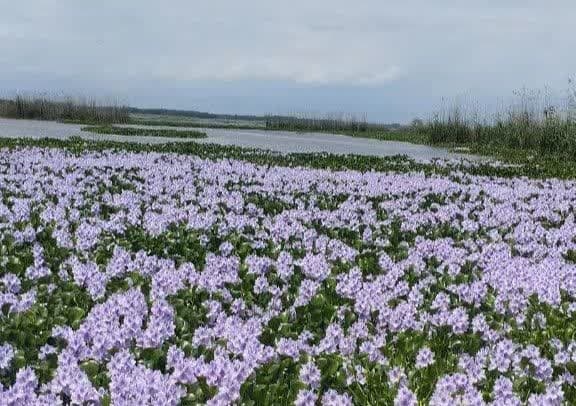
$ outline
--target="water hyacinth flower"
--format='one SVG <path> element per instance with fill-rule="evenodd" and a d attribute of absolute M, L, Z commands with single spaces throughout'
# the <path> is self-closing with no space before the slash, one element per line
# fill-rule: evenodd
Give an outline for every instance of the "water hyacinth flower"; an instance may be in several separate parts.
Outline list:
<path fill-rule="evenodd" d="M 233 252 L 234 248 L 234 246 L 228 241 L 226 241 L 222 243 L 219 248 L 220 252 L 223 256 L 228 256 Z"/>
<path fill-rule="evenodd" d="M 299 263 L 303 273 L 310 278 L 318 281 L 322 281 L 328 277 L 329 273 L 329 265 L 323 255 L 319 254 L 315 255 L 311 254 L 307 254 Z"/>
<path fill-rule="evenodd" d="M 0 148 L 0 273 L 0 325 L 10 330 L 0 349 L 0 374 L 3 380 L 0 398 L 10 404 L 60 404 L 64 398 L 74 403 L 110 401 L 114 404 L 178 404 L 184 397 L 215 405 L 241 404 L 262 391 L 263 374 L 277 370 L 273 383 L 284 395 L 277 403 L 293 398 L 296 404 L 363 404 L 362 393 L 382 393 L 391 404 L 573 404 L 573 364 L 576 359 L 576 343 L 564 334 L 576 310 L 576 271 L 571 259 L 576 251 L 574 206 L 576 190 L 574 181 L 476 176 L 444 161 L 438 166 L 454 172 L 401 170 L 360 172 L 260 165 L 232 158 L 207 159 L 192 155 L 101 150 L 72 153 L 57 148 Z M 9 340 L 29 324 L 44 332 L 31 339 L 35 358 L 17 372 L 12 369 L 23 348 Z M 423 395 L 414 379 L 422 376 L 432 393 Z M 436 358 L 455 349 L 459 352 L 442 363 Z M 326 371 L 337 371 L 337 388 Z M 397 354 L 397 347 L 410 349 L 410 354 Z"/>
<path fill-rule="evenodd" d="M 389 370 L 387 374 L 388 376 L 388 381 L 389 381 L 391 385 L 398 385 L 402 386 L 404 385 L 407 378 L 404 370 L 400 367 L 394 367 Z"/>
<path fill-rule="evenodd" d="M 312 406 L 316 405 L 316 402 L 318 398 L 317 394 L 310 390 L 304 390 L 304 389 L 299 391 L 297 397 L 295 401 L 295 406 Z"/>
<path fill-rule="evenodd" d="M 423 347 L 425 348 L 420 349 L 416 357 L 416 363 L 415 365 L 417 369 L 420 369 L 425 368 L 433 364 L 434 362 L 434 353 L 427 347 Z"/>
<path fill-rule="evenodd" d="M 14 356 L 14 350 L 12 346 L 8 343 L 3 343 L 5 344 L 0 345 L 0 370 L 6 369 L 9 367 Z"/>
<path fill-rule="evenodd" d="M 16 378 L 14 385 L 4 390 L 1 386 L 0 389 L 0 398 L 5 404 L 10 405 L 30 404 L 47 405 L 56 404 L 59 402 L 60 398 L 54 394 L 37 394 L 36 389 L 38 386 L 38 380 L 35 374 L 31 368 L 24 368 L 17 371 Z"/>
<path fill-rule="evenodd" d="M 17 275 L 11 273 L 7 273 L 0 278 L 0 282 L 2 283 L 4 292 L 9 293 L 16 294 L 20 292 L 21 286 L 21 282 Z"/>
<path fill-rule="evenodd" d="M 329 406 L 351 406 L 353 405 L 351 397 L 347 394 L 340 394 L 336 391 L 332 389 L 327 390 L 321 398 L 322 405 Z"/>
<path fill-rule="evenodd" d="M 65 394 L 70 398 L 72 403 L 79 404 L 98 402 L 101 397 L 101 393 L 97 388 L 93 386 L 85 372 L 79 366 L 76 357 L 72 352 L 64 351 L 59 357 L 58 362 L 58 366 L 55 372 L 55 375 L 48 385 L 49 391 L 54 394 Z"/>
<path fill-rule="evenodd" d="M 309 361 L 309 362 L 301 366 L 300 371 L 299 377 L 301 382 L 309 386 L 314 389 L 318 388 L 320 381 L 321 375 L 320 371 L 313 362 Z"/>
<path fill-rule="evenodd" d="M 303 306 L 309 303 L 311 299 L 315 296 L 317 292 L 320 287 L 320 283 L 316 281 L 308 279 L 304 279 L 301 284 L 299 288 L 297 297 L 294 303 L 294 306 Z"/>
<path fill-rule="evenodd" d="M 394 406 L 417 406 L 418 402 L 415 394 L 406 387 L 400 387 L 394 401 Z"/>
<path fill-rule="evenodd" d="M 39 357 L 39 359 L 43 360 L 46 359 L 47 356 L 51 354 L 55 354 L 57 352 L 57 348 L 49 344 L 46 344 L 40 348 Z"/>
<path fill-rule="evenodd" d="M 184 389 L 172 381 L 169 376 L 165 376 L 158 371 L 150 370 L 136 363 L 130 354 L 126 350 L 116 354 L 111 360 L 108 366 L 110 381 L 110 388 L 111 398 L 113 403 L 119 405 L 148 404 L 178 405 L 180 399 L 184 394 Z"/>

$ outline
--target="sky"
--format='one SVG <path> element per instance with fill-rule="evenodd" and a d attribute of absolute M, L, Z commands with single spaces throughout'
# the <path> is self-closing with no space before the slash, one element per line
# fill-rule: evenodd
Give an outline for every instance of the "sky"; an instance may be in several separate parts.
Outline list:
<path fill-rule="evenodd" d="M 427 118 L 448 100 L 471 99 L 481 105 L 500 103 L 520 88 L 539 89 L 549 88 L 553 94 L 561 94 L 568 88 L 568 77 L 576 75 L 576 2 L 572 0 L 488 0 L 478 1 L 418 0 L 388 1 L 294 0 L 281 2 L 272 0 L 153 0 L 102 0 L 95 2 L 63 0 L 22 0 L 17 2 L 2 1 L 0 16 L 0 93 L 7 95 L 17 92 L 80 95 L 119 100 L 140 107 L 158 107 L 244 114 L 307 112 L 335 112 L 366 113 L 372 121 L 407 122 L 416 117 Z"/>

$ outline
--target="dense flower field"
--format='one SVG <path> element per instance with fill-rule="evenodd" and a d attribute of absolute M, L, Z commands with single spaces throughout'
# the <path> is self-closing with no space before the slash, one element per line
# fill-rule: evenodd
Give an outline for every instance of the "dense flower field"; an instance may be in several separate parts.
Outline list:
<path fill-rule="evenodd" d="M 87 152 L 80 154 L 45 148 L 0 149 L 0 405 L 106 404 L 123 405 L 229 404 L 278 405 L 416 404 L 420 402 L 438 405 L 523 404 L 552 405 L 576 402 L 576 264 L 575 183 L 563 181 L 479 177 L 455 171 L 450 175 L 427 175 L 419 172 L 385 173 L 260 166 L 239 160 L 213 160 L 174 154 L 114 152 Z"/>

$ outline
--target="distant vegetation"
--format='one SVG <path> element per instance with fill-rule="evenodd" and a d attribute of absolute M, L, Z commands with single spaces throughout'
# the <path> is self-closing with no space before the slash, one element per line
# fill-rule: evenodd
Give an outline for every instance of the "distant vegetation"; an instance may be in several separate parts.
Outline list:
<path fill-rule="evenodd" d="M 197 139 L 206 137 L 206 133 L 200 131 L 188 130 L 159 129 L 145 128 L 122 127 L 114 126 L 90 126 L 82 128 L 82 131 L 85 131 L 100 134 L 127 135 L 125 136 L 152 136 L 159 137 L 182 138 L 190 138 Z"/>
<path fill-rule="evenodd" d="M 132 114 L 140 114 L 164 116 L 183 117 L 205 119 L 234 120 L 260 121 L 265 120 L 265 116 L 249 115 L 223 114 L 210 113 L 192 110 L 181 110 L 157 108 L 138 108 L 130 107 L 128 111 Z"/>
<path fill-rule="evenodd" d="M 146 126 L 157 126 L 181 128 L 209 128 L 232 129 L 257 129 L 264 130 L 265 126 L 263 122 L 249 121 L 240 121 L 236 122 L 232 121 L 223 121 L 215 119 L 193 120 L 195 119 L 180 119 L 176 117 L 167 116 L 163 119 L 158 116 L 152 116 L 148 117 L 142 114 L 137 115 L 131 115 L 131 124 Z"/>
<path fill-rule="evenodd" d="M 428 122 L 416 125 L 414 130 L 425 134 L 431 143 L 436 144 L 473 145 L 494 149 L 504 148 L 519 150 L 531 150 L 538 153 L 553 154 L 576 157 L 576 90 L 572 88 L 567 99 L 555 104 L 550 102 L 548 97 L 540 92 L 523 90 L 515 93 L 515 102 L 509 107 L 488 116 L 483 116 L 475 109 L 457 105 L 444 109 L 438 113 Z"/>
<path fill-rule="evenodd" d="M 368 122 L 365 115 L 357 116 L 343 113 L 322 115 L 303 113 L 291 115 L 268 115 L 260 117 L 256 120 L 248 120 L 246 116 L 235 116 L 210 114 L 214 117 L 210 119 L 182 115 L 176 116 L 168 115 L 148 114 L 140 113 L 131 113 L 131 123 L 149 126 L 158 126 L 235 129 L 272 130 L 307 132 L 326 132 L 360 136 L 371 138 L 380 138 L 381 134 L 404 128 L 399 124 L 380 124 Z"/>
<path fill-rule="evenodd" d="M 92 99 L 67 97 L 63 98 L 40 96 L 33 96 L 19 95 L 11 99 L 0 99 L 0 116 L 9 118 L 47 120 L 58 121 L 75 121 L 89 123 L 128 123 L 130 119 L 128 107 L 118 104 L 108 103 L 100 103 Z"/>
<path fill-rule="evenodd" d="M 311 113 L 299 113 L 288 116 L 276 116 L 270 115 L 266 117 L 266 128 L 276 130 L 299 131 L 341 131 L 364 132 L 368 130 L 368 124 L 366 115 L 342 114 L 333 114 L 319 115 Z"/>

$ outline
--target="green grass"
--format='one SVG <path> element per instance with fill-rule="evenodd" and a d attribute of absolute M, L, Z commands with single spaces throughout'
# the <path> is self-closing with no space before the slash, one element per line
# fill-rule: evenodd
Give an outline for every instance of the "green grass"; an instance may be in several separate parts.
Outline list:
<path fill-rule="evenodd" d="M 206 138 L 206 133 L 200 131 L 188 130 L 159 129 L 145 128 L 120 127 L 116 126 L 89 126 L 81 128 L 83 129 L 81 130 L 98 134 L 109 134 L 131 136 L 151 136 L 158 137 L 181 138 L 191 138 L 193 139 Z"/>

